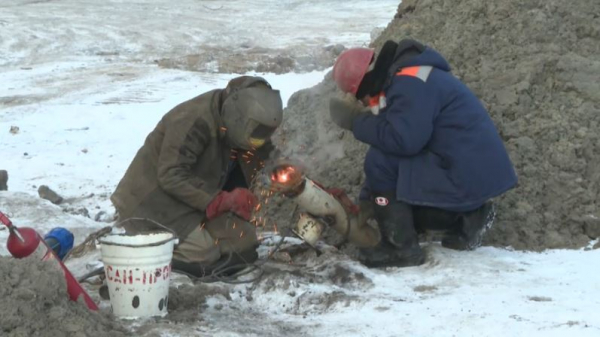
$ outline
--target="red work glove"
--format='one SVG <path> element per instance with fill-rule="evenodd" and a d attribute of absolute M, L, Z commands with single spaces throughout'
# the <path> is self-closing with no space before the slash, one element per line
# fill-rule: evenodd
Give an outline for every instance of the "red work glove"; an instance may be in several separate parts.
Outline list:
<path fill-rule="evenodd" d="M 206 214 L 209 221 L 226 212 L 232 212 L 247 221 L 249 221 L 251 216 L 252 211 L 258 202 L 257 198 L 250 190 L 243 188 L 237 188 L 230 192 L 221 191 L 209 204 L 206 210 Z"/>

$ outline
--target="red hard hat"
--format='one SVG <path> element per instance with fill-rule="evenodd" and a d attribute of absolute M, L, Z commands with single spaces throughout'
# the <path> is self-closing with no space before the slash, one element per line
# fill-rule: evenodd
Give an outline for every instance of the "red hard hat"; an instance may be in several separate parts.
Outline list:
<path fill-rule="evenodd" d="M 333 68 L 333 77 L 339 89 L 345 92 L 354 94 L 355 95 L 364 76 L 368 69 L 373 57 L 374 53 L 373 49 L 363 48 L 352 48 L 343 52 L 337 59 Z"/>

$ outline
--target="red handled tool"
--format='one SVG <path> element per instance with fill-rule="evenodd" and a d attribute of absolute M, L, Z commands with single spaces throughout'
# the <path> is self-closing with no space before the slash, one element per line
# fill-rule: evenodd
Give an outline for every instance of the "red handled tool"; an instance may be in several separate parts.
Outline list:
<path fill-rule="evenodd" d="M 4 213 L 0 212 L 0 223 L 4 224 L 9 229 L 9 236 L 7 242 L 7 248 L 13 257 L 18 258 L 23 258 L 33 256 L 45 262 L 53 263 L 58 267 L 62 268 L 67 286 L 67 291 L 71 300 L 76 302 L 81 295 L 90 310 L 98 310 L 96 303 L 90 297 L 64 264 L 36 231 L 32 228 L 25 227 L 17 228 Z"/>

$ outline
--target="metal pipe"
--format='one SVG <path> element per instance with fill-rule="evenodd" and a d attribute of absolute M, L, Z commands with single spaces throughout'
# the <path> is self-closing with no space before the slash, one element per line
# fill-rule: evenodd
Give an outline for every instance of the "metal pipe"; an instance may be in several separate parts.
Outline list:
<path fill-rule="evenodd" d="M 301 192 L 293 196 L 294 201 L 310 215 L 321 217 L 333 217 L 334 219 L 332 226 L 336 231 L 358 247 L 371 247 L 376 245 L 380 239 L 380 233 L 377 227 L 373 227 L 366 223 L 359 224 L 357 217 L 349 215 L 339 201 L 308 178 L 304 178 L 303 189 Z"/>
<path fill-rule="evenodd" d="M 327 221 L 336 231 L 358 247 L 372 247 L 377 245 L 381 238 L 378 227 L 369 225 L 367 219 L 363 219 L 361 224 L 356 216 L 350 216 L 340 202 L 332 195 L 311 180 L 305 177 L 303 167 L 295 163 L 287 161 L 281 161 L 272 166 L 266 179 L 272 191 L 282 194 L 292 199 L 310 216 L 324 218 L 333 218 L 333 221 Z M 295 233 L 312 245 L 319 239 L 323 229 L 315 218 L 301 218 L 297 225 Z"/>

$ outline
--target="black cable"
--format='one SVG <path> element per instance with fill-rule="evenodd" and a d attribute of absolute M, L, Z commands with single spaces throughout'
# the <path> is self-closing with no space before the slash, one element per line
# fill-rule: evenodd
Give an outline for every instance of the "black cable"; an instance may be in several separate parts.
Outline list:
<path fill-rule="evenodd" d="M 219 267 L 211 271 L 210 275 L 199 277 L 180 270 L 173 270 L 173 271 L 187 276 L 196 282 L 209 283 L 222 282 L 230 284 L 241 284 L 252 283 L 261 279 L 264 274 L 264 270 L 262 266 L 267 263 L 280 248 L 287 237 L 286 235 L 283 235 L 273 250 L 265 259 L 257 261 L 253 263 L 247 263 L 226 266 L 231 260 L 233 253 L 228 253 L 228 259 L 222 264 L 226 267 Z M 259 274 L 257 276 L 247 280 L 239 280 L 238 278 L 256 271 L 259 270 Z M 242 268 L 245 269 L 232 275 L 226 275 L 228 271 L 229 271 Z M 243 260 L 245 259 L 237 252 L 233 252 L 236 254 Z"/>
<path fill-rule="evenodd" d="M 264 275 L 264 271 L 261 267 L 269 261 L 272 257 L 280 248 L 288 235 L 282 235 L 280 241 L 264 260 L 260 260 L 253 263 L 238 264 L 222 268 L 217 268 L 212 271 L 210 275 L 199 277 L 180 270 L 173 270 L 173 272 L 179 273 L 187 276 L 196 282 L 212 283 L 217 282 L 222 282 L 230 284 L 237 284 L 252 283 L 259 280 Z M 261 272 L 255 277 L 248 280 L 237 280 L 241 276 L 246 275 L 258 269 Z M 235 268 L 250 268 L 251 268 L 232 275 L 221 276 L 226 272 Z M 292 213 L 291 220 L 293 220 L 300 205 L 296 205 Z M 230 253 L 227 260 L 224 264 L 225 265 L 231 260 L 232 254 Z M 235 252 L 242 260 L 246 260 L 239 253 Z M 291 229 L 286 229 L 287 231 L 291 233 Z"/>

